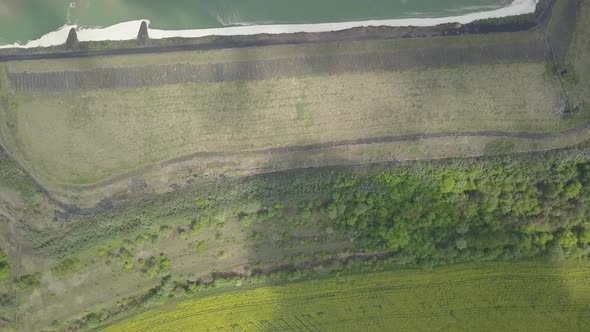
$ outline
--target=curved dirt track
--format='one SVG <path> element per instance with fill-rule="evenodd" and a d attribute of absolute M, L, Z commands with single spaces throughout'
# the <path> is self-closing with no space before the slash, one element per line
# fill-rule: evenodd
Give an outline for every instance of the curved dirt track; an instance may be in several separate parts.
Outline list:
<path fill-rule="evenodd" d="M 63 185 L 64 188 L 88 190 L 96 189 L 122 181 L 125 181 L 143 174 L 160 167 L 165 167 L 199 158 L 222 157 L 238 156 L 243 157 L 260 154 L 273 154 L 297 152 L 306 152 L 340 147 L 414 141 L 430 139 L 454 137 L 466 137 L 513 138 L 540 140 L 555 138 L 565 135 L 580 133 L 586 130 L 590 129 L 590 121 L 577 126 L 560 132 L 518 132 L 496 131 L 461 131 L 433 133 L 422 133 L 406 135 L 377 137 L 329 142 L 305 145 L 278 147 L 230 152 L 217 151 L 205 152 L 198 152 L 183 156 L 167 160 L 148 166 L 143 167 L 96 183 L 85 185 Z"/>

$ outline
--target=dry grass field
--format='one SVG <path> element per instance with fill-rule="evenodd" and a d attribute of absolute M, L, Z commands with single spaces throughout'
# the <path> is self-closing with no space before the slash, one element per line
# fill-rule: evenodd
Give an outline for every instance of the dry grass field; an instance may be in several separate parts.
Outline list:
<path fill-rule="evenodd" d="M 23 164 L 42 180 L 64 184 L 89 184 L 157 162 L 197 152 L 230 152 L 312 144 L 388 136 L 455 131 L 480 131 L 484 130 L 546 132 L 561 130 L 567 127 L 557 111 L 559 101 L 554 83 L 545 77 L 545 64 L 513 64 L 386 72 L 351 73 L 328 76 L 309 76 L 248 81 L 179 84 L 131 89 L 111 89 L 87 90 L 74 94 L 52 94 L 30 93 L 16 95 L 17 108 L 2 115 L 9 124 L 7 142 Z"/>

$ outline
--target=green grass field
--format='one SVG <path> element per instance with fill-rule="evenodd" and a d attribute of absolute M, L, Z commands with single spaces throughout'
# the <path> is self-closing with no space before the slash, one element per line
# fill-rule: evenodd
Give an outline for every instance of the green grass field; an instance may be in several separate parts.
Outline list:
<path fill-rule="evenodd" d="M 553 265 L 549 263 L 494 263 L 451 266 L 428 271 L 397 271 L 349 276 L 271 287 L 243 290 L 172 304 L 146 312 L 108 327 L 103 331 L 269 331 L 284 330 L 343 331 L 426 330 L 449 331 L 496 331 L 500 330 L 525 331 L 586 330 L 590 328 L 590 261 L 580 261 Z"/>

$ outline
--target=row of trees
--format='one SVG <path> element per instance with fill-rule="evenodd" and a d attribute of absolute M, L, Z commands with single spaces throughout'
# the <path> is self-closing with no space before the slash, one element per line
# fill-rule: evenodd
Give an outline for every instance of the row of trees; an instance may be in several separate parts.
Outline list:
<path fill-rule="evenodd" d="M 586 256 L 590 254 L 590 159 L 588 146 L 582 146 L 567 150 L 538 154 L 506 155 L 483 158 L 442 161 L 416 162 L 393 166 L 377 166 L 359 170 L 337 169 L 295 171 L 280 175 L 266 175 L 257 179 L 249 195 L 260 210 L 238 213 L 242 224 L 280 222 L 296 228 L 315 223 L 333 228 L 346 236 L 360 248 L 368 252 L 395 251 L 399 263 L 404 264 L 429 266 L 456 262 L 517 259 L 544 256 L 556 258 Z"/>
<path fill-rule="evenodd" d="M 558 258 L 564 255 L 581 256 L 590 254 L 590 207 L 587 203 L 590 199 L 590 164 L 586 161 L 552 158 L 545 160 L 536 156 L 520 156 L 489 160 L 454 162 L 445 164 L 433 163 L 419 168 L 408 166 L 390 169 L 374 175 L 356 177 L 353 185 L 334 190 L 327 208 L 328 217 L 352 240 L 366 250 L 396 250 L 400 258 L 410 263 L 438 264 L 451 262 L 522 258 L 548 254 Z"/>

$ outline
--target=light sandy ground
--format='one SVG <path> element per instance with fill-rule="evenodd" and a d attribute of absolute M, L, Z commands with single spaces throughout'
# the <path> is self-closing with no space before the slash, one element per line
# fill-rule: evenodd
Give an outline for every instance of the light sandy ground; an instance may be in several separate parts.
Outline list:
<path fill-rule="evenodd" d="M 535 12 L 537 0 L 514 0 L 511 5 L 495 10 L 472 13 L 460 16 L 455 16 L 436 18 L 422 18 L 400 19 L 357 21 L 332 23 L 265 25 L 256 25 L 229 27 L 209 29 L 179 30 L 169 30 L 149 29 L 150 37 L 156 39 L 175 37 L 193 38 L 214 35 L 221 35 L 225 36 L 238 35 L 271 34 L 307 32 L 320 32 L 344 30 L 357 27 L 376 26 L 433 26 L 448 23 L 457 23 L 466 24 L 481 19 L 494 18 L 525 14 Z M 150 20 L 135 20 L 103 28 L 85 28 L 74 25 L 65 25 L 56 31 L 51 32 L 36 40 L 30 41 L 25 45 L 18 44 L 4 45 L 0 48 L 23 48 L 46 47 L 64 44 L 70 28 L 76 28 L 78 32 L 78 39 L 82 41 L 127 40 L 136 38 L 141 22 Z"/>

